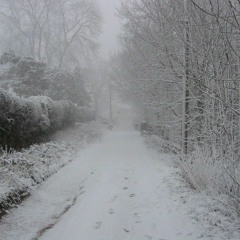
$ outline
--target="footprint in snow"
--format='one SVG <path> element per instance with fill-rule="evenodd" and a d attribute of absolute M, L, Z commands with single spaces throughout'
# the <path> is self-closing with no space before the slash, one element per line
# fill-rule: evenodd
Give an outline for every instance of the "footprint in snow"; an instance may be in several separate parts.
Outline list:
<path fill-rule="evenodd" d="M 108 213 L 112 215 L 113 213 L 114 215 L 114 209 L 109 209 Z"/>
<path fill-rule="evenodd" d="M 111 199 L 110 202 L 115 202 L 117 200 L 118 196 L 116 193 Z"/>
<path fill-rule="evenodd" d="M 141 219 L 141 216 L 140 218 L 139 213 L 134 213 L 134 217 L 137 219 Z"/>
<path fill-rule="evenodd" d="M 127 190 L 129 188 L 127 187 L 123 187 L 123 190 Z"/>
<path fill-rule="evenodd" d="M 101 228 L 102 224 L 102 223 L 103 222 L 99 221 L 95 223 L 94 227 L 97 231 L 97 229 Z"/>

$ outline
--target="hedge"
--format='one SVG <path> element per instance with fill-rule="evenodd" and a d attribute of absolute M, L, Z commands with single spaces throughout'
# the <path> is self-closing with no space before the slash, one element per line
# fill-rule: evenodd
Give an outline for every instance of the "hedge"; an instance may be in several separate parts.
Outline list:
<path fill-rule="evenodd" d="M 20 97 L 13 93 L 0 89 L 0 147 L 6 148 L 11 149 L 9 148 L 19 149 L 41 141 L 55 131 L 61 129 L 74 123 L 76 108 L 72 102 L 68 101 L 54 101 L 48 97 L 40 96 L 25 98 Z"/>

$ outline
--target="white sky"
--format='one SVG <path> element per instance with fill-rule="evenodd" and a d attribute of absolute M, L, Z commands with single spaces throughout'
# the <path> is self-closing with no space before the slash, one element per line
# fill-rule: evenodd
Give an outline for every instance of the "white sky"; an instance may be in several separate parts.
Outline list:
<path fill-rule="evenodd" d="M 120 7 L 120 1 L 122 0 L 97 0 L 101 9 L 103 20 L 102 33 L 100 37 L 101 48 L 100 53 L 101 57 L 105 58 L 106 60 L 110 54 L 114 53 L 119 50 L 118 37 L 118 36 L 120 32 L 120 22 L 117 16 L 116 15 L 116 7 Z"/>

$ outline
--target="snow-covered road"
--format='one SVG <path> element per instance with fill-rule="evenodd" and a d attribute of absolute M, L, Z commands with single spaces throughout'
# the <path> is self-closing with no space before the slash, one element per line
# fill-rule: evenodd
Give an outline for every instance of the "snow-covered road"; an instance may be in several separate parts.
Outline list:
<path fill-rule="evenodd" d="M 134 131 L 115 130 L 104 137 L 102 141 L 80 152 L 78 158 L 41 185 L 30 198 L 23 202 L 18 209 L 12 210 L 9 215 L 3 218 L 0 225 L 0 239 L 9 240 L 26 240 L 30 239 L 53 240 L 142 240 L 148 239 L 159 240 L 191 240 L 201 238 L 204 231 L 203 227 L 195 223 L 182 207 L 177 197 L 172 194 L 167 181 L 173 169 L 166 164 L 171 156 L 163 154 L 159 156 L 152 150 L 146 148 L 139 133 Z"/>

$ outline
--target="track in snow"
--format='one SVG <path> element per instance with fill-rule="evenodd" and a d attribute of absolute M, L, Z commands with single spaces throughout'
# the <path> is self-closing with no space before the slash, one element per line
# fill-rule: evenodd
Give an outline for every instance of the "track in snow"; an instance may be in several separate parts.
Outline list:
<path fill-rule="evenodd" d="M 165 180 L 170 174 L 171 170 L 164 161 L 171 156 L 163 155 L 159 156 L 151 150 L 146 148 L 139 133 L 132 131 L 114 131 L 103 138 L 102 142 L 82 151 L 77 159 L 41 185 L 37 191 L 17 209 L 4 218 L 0 226 L 1 239 L 22 240 L 34 239 L 49 240 L 124 240 L 143 240 L 147 239 L 160 240 L 191 240 L 201 236 L 204 231 L 200 226 L 193 224 L 192 220 L 179 207 L 179 203 L 175 201 Z"/>
<path fill-rule="evenodd" d="M 11 210 L 10 214 L 4 217 L 0 225 L 0 239 L 9 240 L 29 240 L 33 239 L 48 240 L 148 240 L 190 240 L 203 238 L 204 229 L 193 221 L 182 207 L 179 201 L 170 190 L 166 179 L 170 177 L 172 169 L 166 164 L 171 156 L 165 154 L 159 155 L 150 149 L 146 149 L 140 134 L 125 126 L 126 131 L 118 129 L 105 136 L 101 142 L 79 152 L 79 156 L 71 163 L 46 181 L 34 192 L 32 196 L 21 204 L 18 209 Z"/>
<path fill-rule="evenodd" d="M 135 132 L 113 132 L 107 137 L 102 145 L 90 152 L 85 161 L 96 161 L 93 175 L 88 179 L 84 185 L 84 194 L 78 197 L 72 208 L 48 231 L 39 239 L 46 240 L 54 240 L 52 239 L 65 240 L 67 239 L 76 240 L 94 239 L 99 240 L 121 240 L 125 239 L 138 240 L 145 239 L 168 240 L 180 239 L 184 240 L 191 239 L 195 239 L 200 236 L 203 230 L 192 224 L 190 218 L 183 214 L 169 192 L 165 179 L 169 174 L 169 168 L 161 161 L 157 155 L 150 150 L 146 149 L 139 134 Z M 169 155 L 162 155 L 163 160 Z"/>

